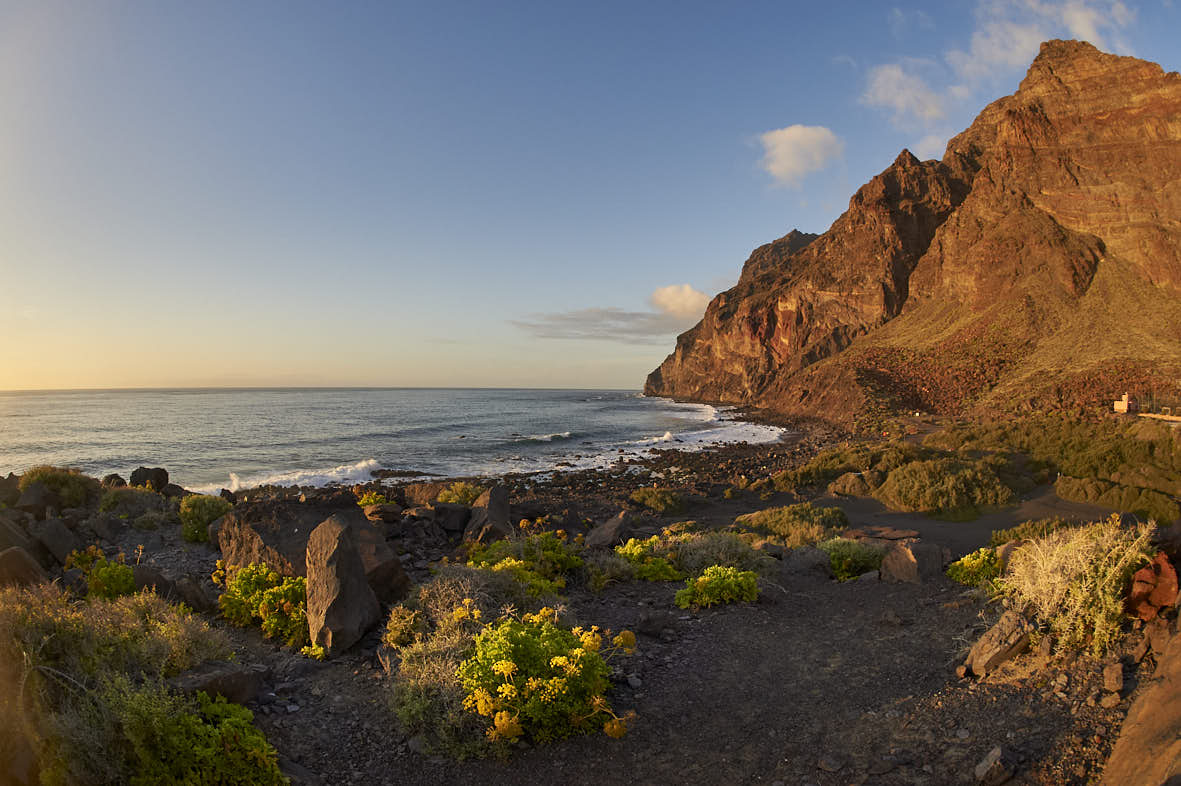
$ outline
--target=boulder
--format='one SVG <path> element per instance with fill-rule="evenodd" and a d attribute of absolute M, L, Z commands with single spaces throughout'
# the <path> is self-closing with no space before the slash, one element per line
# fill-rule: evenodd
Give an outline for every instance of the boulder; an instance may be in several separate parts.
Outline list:
<path fill-rule="evenodd" d="M 613 518 L 595 527 L 586 537 L 584 543 L 587 548 L 610 548 L 623 542 L 635 529 L 634 515 L 629 510 L 623 510 Z"/>
<path fill-rule="evenodd" d="M 165 599 L 174 593 L 174 584 L 160 570 L 153 566 L 142 564 L 133 566 L 133 573 L 136 591 L 141 591 L 145 589 L 150 589 Z"/>
<path fill-rule="evenodd" d="M 130 480 L 130 485 L 137 486 L 147 487 L 157 492 L 161 492 L 169 483 L 169 474 L 164 468 L 149 468 L 141 466 L 131 473 Z"/>
<path fill-rule="evenodd" d="M 1159 658 L 1157 667 L 1150 681 L 1143 686 L 1128 712 L 1103 773 L 1102 785 L 1107 786 L 1125 786 L 1129 784 L 1167 784 L 1181 777 L 1181 636 L 1173 635 Z"/>
<path fill-rule="evenodd" d="M 17 523 L 6 516 L 0 510 L 0 551 L 14 547 L 19 547 L 31 553 L 32 543 L 24 531 Z"/>
<path fill-rule="evenodd" d="M 434 513 L 434 520 L 448 533 L 464 532 L 472 513 L 471 509 L 464 505 L 456 503 L 445 503 L 435 502 L 432 506 Z"/>
<path fill-rule="evenodd" d="M 21 494 L 19 487 L 19 483 L 20 477 L 10 473 L 8 476 L 0 478 L 0 505 L 11 507 L 15 505 L 19 499 Z"/>
<path fill-rule="evenodd" d="M 41 482 L 32 482 L 22 492 L 14 507 L 19 510 L 29 513 L 37 518 L 44 518 L 47 514 L 47 510 L 51 509 L 58 510 L 62 504 L 58 495 Z"/>
<path fill-rule="evenodd" d="M 192 576 L 183 576 L 175 581 L 174 590 L 176 597 L 195 612 L 203 613 L 214 611 L 217 607 L 217 603 L 206 590 L 202 581 Z"/>
<path fill-rule="evenodd" d="M 251 563 L 265 563 L 283 575 L 294 576 L 306 576 L 305 559 L 307 542 L 311 532 L 332 513 L 324 508 L 287 501 L 269 500 L 242 503 L 222 517 L 216 535 L 225 565 L 231 567 L 245 566 Z"/>
<path fill-rule="evenodd" d="M 211 696 L 220 695 L 230 702 L 244 704 L 255 698 L 261 689 L 264 680 L 269 674 L 270 670 L 265 664 L 254 664 L 246 665 L 221 661 L 207 661 L 190 670 L 168 680 L 168 684 L 179 692 L 190 695 L 203 692 Z"/>
<path fill-rule="evenodd" d="M 342 651 L 353 645 L 379 620 L 378 601 L 366 578 L 363 564 L 352 528 L 334 515 L 316 526 L 308 540 L 306 555 L 307 577 L 307 615 L 312 643 L 322 646 L 329 654 Z"/>
<path fill-rule="evenodd" d="M 932 580 L 942 576 L 944 556 L 942 547 L 934 544 L 918 542 L 902 543 L 894 543 L 884 557 L 880 569 L 881 580 L 889 582 L 917 584 Z"/>
<path fill-rule="evenodd" d="M 237 496 L 233 491 L 223 488 L 218 491 L 219 497 L 227 501 L 232 505 L 237 504 Z"/>
<path fill-rule="evenodd" d="M 112 473 L 103 477 L 101 481 L 101 485 L 104 489 L 119 488 L 126 487 L 127 483 L 119 474 Z"/>
<path fill-rule="evenodd" d="M 495 485 L 483 493 L 475 502 L 464 535 L 464 540 L 485 543 L 508 537 L 513 532 L 508 491 L 505 486 Z"/>
<path fill-rule="evenodd" d="M 14 585 L 19 586 L 25 586 L 48 581 L 48 577 L 37 562 L 25 549 L 18 547 L 11 547 L 0 551 L 0 586 Z"/>
<path fill-rule="evenodd" d="M 1023 652 L 1028 648 L 1033 627 L 1025 616 L 1014 610 L 1008 610 L 1001 617 L 996 624 L 977 641 L 971 649 L 964 665 L 967 672 L 981 679 L 1006 661 Z"/>
<path fill-rule="evenodd" d="M 373 522 L 394 523 L 400 521 L 403 508 L 399 505 L 392 503 L 367 505 L 362 511 L 368 520 Z"/>
<path fill-rule="evenodd" d="M 1177 573 L 1164 552 L 1158 552 L 1152 562 L 1134 573 L 1131 590 L 1125 602 L 1125 612 L 1146 622 L 1153 620 L 1161 609 L 1174 605 L 1178 598 L 1178 580 Z"/>
<path fill-rule="evenodd" d="M 401 492 L 407 507 L 416 507 L 428 505 L 436 501 L 440 492 L 449 487 L 447 483 L 440 482 L 410 484 L 402 487 Z"/>
<path fill-rule="evenodd" d="M 368 522 L 360 516 L 355 516 L 356 520 L 348 521 L 354 532 L 358 552 L 364 567 L 366 580 L 380 603 L 390 605 L 408 596 L 411 583 L 403 568 L 401 560 L 387 542 L 381 529 Z M 337 514 L 336 518 L 340 520 L 342 514 Z"/>
<path fill-rule="evenodd" d="M 163 486 L 159 491 L 160 494 L 167 498 L 174 499 L 179 499 L 189 495 L 189 493 L 182 487 L 176 484 L 168 483 Z"/>
<path fill-rule="evenodd" d="M 57 562 L 64 565 L 70 554 L 76 550 L 81 550 L 85 547 L 81 540 L 69 529 L 61 519 L 53 518 L 35 524 L 31 533 L 34 540 L 41 544 L 53 557 Z"/>
<path fill-rule="evenodd" d="M 108 513 L 99 513 L 88 520 L 87 525 L 99 538 L 109 541 L 114 541 L 128 526 L 128 520 L 120 518 L 116 515 Z"/>
<path fill-rule="evenodd" d="M 834 577 L 829 555 L 823 551 L 813 546 L 805 546 L 790 550 L 784 555 L 780 573 L 785 577 L 813 577 L 828 580 Z"/>

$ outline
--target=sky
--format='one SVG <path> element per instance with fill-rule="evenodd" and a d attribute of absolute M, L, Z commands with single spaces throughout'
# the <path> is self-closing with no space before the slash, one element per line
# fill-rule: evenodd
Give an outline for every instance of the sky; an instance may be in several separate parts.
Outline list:
<path fill-rule="evenodd" d="M 716 293 L 733 285 L 750 250 L 796 229 L 821 233 L 844 211 L 854 190 L 891 163 L 903 147 L 930 159 L 990 101 L 1014 91 L 1043 39 L 1080 37 L 1103 49 L 1181 68 L 1181 0 L 973 0 L 917 3 L 669 2 L 360 2 L 118 0 L 0 2 L 0 389 L 225 386 L 393 386 L 639 388 Z"/>

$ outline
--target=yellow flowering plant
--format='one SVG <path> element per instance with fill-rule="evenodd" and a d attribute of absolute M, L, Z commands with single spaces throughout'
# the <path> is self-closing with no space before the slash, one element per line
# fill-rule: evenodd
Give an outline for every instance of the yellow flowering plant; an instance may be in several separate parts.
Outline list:
<path fill-rule="evenodd" d="M 623 736 L 634 713 L 617 716 L 604 695 L 610 686 L 608 660 L 621 653 L 634 653 L 635 635 L 628 630 L 615 635 L 598 627 L 565 629 L 558 624 L 558 612 L 546 606 L 533 614 L 505 618 L 484 628 L 476 638 L 473 655 L 456 670 L 466 692 L 464 708 L 490 720 L 486 733 L 491 741 L 513 743 L 526 736 L 539 743 L 599 729 L 614 737 Z"/>

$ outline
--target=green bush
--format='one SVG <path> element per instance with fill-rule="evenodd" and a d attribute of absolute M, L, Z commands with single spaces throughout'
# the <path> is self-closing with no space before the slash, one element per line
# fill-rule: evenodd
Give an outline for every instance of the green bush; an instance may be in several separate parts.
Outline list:
<path fill-rule="evenodd" d="M 739 533 L 720 531 L 702 531 L 666 536 L 668 559 L 679 570 L 687 576 L 698 576 L 712 564 L 763 574 L 773 572 L 779 563 L 776 559 L 754 548 L 751 543 L 753 537 Z"/>
<path fill-rule="evenodd" d="M 771 508 L 739 516 L 734 521 L 739 526 L 777 536 L 778 542 L 788 548 L 797 548 L 831 538 L 849 525 L 847 515 L 838 507 L 816 507 L 809 503 L 800 503 L 784 507 Z"/>
<path fill-rule="evenodd" d="M 1056 636 L 1060 646 L 1071 648 L 1089 647 L 1092 654 L 1100 658 L 1118 641 L 1124 619 L 1123 601 L 1132 573 L 1149 560 L 1152 527 L 1141 524 L 1134 528 L 1122 528 L 1118 516 L 1114 515 L 1105 521 L 1079 527 L 1059 530 L 1029 542 L 1013 553 L 1009 560 L 1007 573 L 1000 581 L 1001 588 L 1017 606 L 1032 608 L 1038 620 Z"/>
<path fill-rule="evenodd" d="M 986 547 L 964 556 L 949 566 L 946 573 L 949 578 L 963 585 L 975 587 L 992 587 L 994 582 L 1001 574 L 1001 565 L 995 549 Z"/>
<path fill-rule="evenodd" d="M 1157 521 L 1163 524 L 1169 524 L 1181 517 L 1181 508 L 1170 496 L 1150 489 L 1126 486 L 1095 479 L 1082 479 L 1061 475 L 1055 484 L 1055 492 L 1063 499 L 1094 504 L 1134 514 L 1143 519 Z"/>
<path fill-rule="evenodd" d="M 559 626 L 557 613 L 544 607 L 538 613 L 505 619 L 484 628 L 476 637 L 473 655 L 462 663 L 457 672 L 466 693 L 464 708 L 492 721 L 486 732 L 490 740 L 514 743 L 525 735 L 535 742 L 544 742 L 600 728 L 612 736 L 621 736 L 626 730 L 626 721 L 613 713 L 604 694 L 610 686 L 610 670 L 603 656 L 634 647 L 634 635 L 625 632 L 616 637 L 610 648 L 603 649 L 605 635 L 596 628 L 568 630 Z"/>
<path fill-rule="evenodd" d="M 210 524 L 230 511 L 233 507 L 230 502 L 218 496 L 204 495 L 191 495 L 186 497 L 180 502 L 179 515 L 182 526 L 182 534 L 185 540 L 192 542 L 208 542 L 208 528 Z"/>
<path fill-rule="evenodd" d="M 86 784 L 127 783 L 157 767 L 168 767 L 166 752 L 149 745 L 137 745 L 134 718 L 126 703 L 127 686 L 134 685 L 141 703 L 162 705 L 167 713 L 175 713 L 177 699 L 166 692 L 162 681 L 206 660 L 226 658 L 231 652 L 225 636 L 185 611 L 148 592 L 107 600 L 97 596 L 84 603 L 74 602 L 57 584 L 50 584 L 24 589 L 0 588 L 0 772 L 7 772 L 8 761 L 20 750 L 22 740 L 33 748 L 42 784 Z M 225 738 L 219 755 L 231 760 L 245 750 L 237 739 Z M 245 770 L 240 780 L 227 782 L 253 783 Z"/>
<path fill-rule="evenodd" d="M 635 577 L 641 580 L 652 581 L 677 581 L 683 578 L 682 574 L 673 567 L 666 557 L 658 553 L 660 538 L 656 535 L 644 540 L 630 539 L 624 544 L 615 547 L 615 552 L 633 565 Z"/>
<path fill-rule="evenodd" d="M 883 548 L 858 541 L 842 538 L 835 538 L 818 544 L 816 547 L 828 554 L 835 578 L 839 581 L 847 581 L 880 568 L 885 552 Z"/>
<path fill-rule="evenodd" d="M 792 491 L 799 487 L 826 485 L 847 472 L 865 472 L 871 470 L 886 472 L 910 462 L 926 458 L 931 452 L 907 442 L 887 442 L 875 444 L 866 443 L 832 448 L 821 452 L 800 467 L 778 473 L 765 482 L 757 484 L 761 486 L 769 485 L 778 491 Z"/>
<path fill-rule="evenodd" d="M 279 770 L 276 751 L 253 724 L 253 715 L 248 709 L 219 697 L 212 699 L 202 691 L 192 698 L 174 694 L 159 686 L 134 686 L 128 681 L 119 681 L 106 691 L 123 731 L 122 756 L 133 764 L 132 786 L 153 786 L 157 784 L 194 784 L 203 786 L 285 784 L 289 781 Z"/>
<path fill-rule="evenodd" d="M 566 587 L 566 575 L 582 566 L 583 562 L 576 549 L 553 532 L 544 532 L 523 537 L 495 541 L 486 545 L 476 544 L 470 550 L 467 564 L 471 567 L 506 573 L 527 587 L 529 594 L 535 597 L 560 593 Z"/>
<path fill-rule="evenodd" d="M 485 489 L 470 482 L 458 481 L 451 484 L 449 488 L 441 491 L 436 500 L 444 503 L 455 503 L 470 506 L 484 493 Z"/>
<path fill-rule="evenodd" d="M 358 502 L 358 506 L 365 507 L 372 505 L 381 505 L 388 504 L 388 500 L 385 495 L 376 491 L 368 491 L 359 497 Z"/>
<path fill-rule="evenodd" d="M 1002 482 L 989 462 L 981 461 L 970 464 L 954 459 L 943 458 L 910 462 L 891 471 L 882 485 L 875 491 L 874 496 L 892 509 L 924 512 L 961 518 L 974 517 L 978 508 L 985 506 L 998 506 L 1010 504 L 1014 499 L 1013 491 Z"/>
<path fill-rule="evenodd" d="M 685 588 L 677 592 L 674 599 L 675 604 L 682 609 L 708 607 L 718 604 L 737 602 L 752 602 L 758 599 L 759 591 L 756 573 L 749 571 L 740 571 L 734 568 L 714 565 L 706 568 L 699 577 L 687 579 Z"/>
<path fill-rule="evenodd" d="M 651 487 L 647 487 L 634 490 L 630 496 L 632 502 L 660 514 L 685 512 L 686 507 L 685 503 L 680 495 L 670 489 Z"/>
<path fill-rule="evenodd" d="M 77 469 L 41 465 L 29 469 L 21 476 L 18 486 L 22 492 L 35 482 L 40 482 L 56 494 L 65 508 L 84 507 L 89 501 L 98 497 L 101 487 L 98 480 L 84 475 Z"/>
<path fill-rule="evenodd" d="M 281 638 L 289 647 L 308 645 L 310 637 L 306 613 L 306 580 L 302 577 L 284 577 L 264 564 L 255 563 L 236 569 L 227 570 L 219 559 L 213 578 L 215 583 L 224 586 L 225 592 L 220 595 L 218 601 L 224 618 L 233 624 L 242 627 L 258 624 L 267 638 Z"/>
<path fill-rule="evenodd" d="M 106 489 L 102 493 L 98 507 L 101 512 L 111 513 L 121 518 L 128 518 L 133 519 L 150 512 L 162 511 L 165 506 L 165 498 L 148 488 L 128 486 L 124 487 Z"/>
<path fill-rule="evenodd" d="M 66 567 L 80 569 L 86 579 L 88 590 L 87 597 L 94 598 L 113 599 L 121 596 L 133 594 L 135 590 L 134 572 L 132 568 L 126 565 L 124 556 L 121 552 L 112 560 L 107 560 L 104 553 L 99 547 L 92 545 L 82 552 L 76 550 L 67 556 Z"/>
<path fill-rule="evenodd" d="M 612 551 L 605 551 L 597 549 L 593 549 L 583 553 L 584 569 L 589 587 L 596 593 L 600 592 L 608 585 L 612 583 L 636 580 L 636 567 L 632 562 Z"/>
<path fill-rule="evenodd" d="M 1000 530 L 995 530 L 991 533 L 989 545 L 995 547 L 1017 540 L 1027 540 L 1042 537 L 1057 530 L 1080 526 L 1084 522 L 1066 520 L 1058 517 L 1034 520 L 1028 520 L 1014 527 Z"/>

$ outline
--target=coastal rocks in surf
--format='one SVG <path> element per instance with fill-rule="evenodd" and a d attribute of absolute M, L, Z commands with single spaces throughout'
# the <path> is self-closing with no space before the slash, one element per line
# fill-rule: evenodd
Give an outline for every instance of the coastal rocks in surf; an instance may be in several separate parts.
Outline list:
<path fill-rule="evenodd" d="M 151 468 L 140 466 L 130 474 L 130 485 L 150 488 L 158 493 L 163 491 L 165 487 L 169 485 L 169 474 L 164 468 Z"/>
<path fill-rule="evenodd" d="M 345 650 L 354 644 L 377 622 L 380 611 L 377 598 L 366 579 L 364 567 L 351 524 L 342 516 L 334 515 L 316 526 L 308 540 L 306 551 L 307 581 L 307 614 L 311 641 L 331 654 Z"/>

